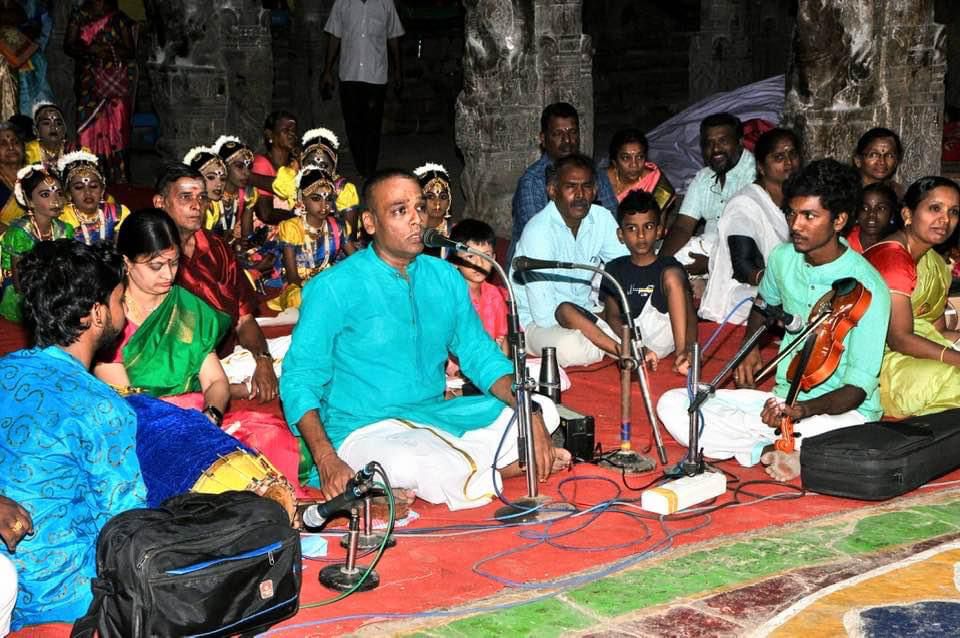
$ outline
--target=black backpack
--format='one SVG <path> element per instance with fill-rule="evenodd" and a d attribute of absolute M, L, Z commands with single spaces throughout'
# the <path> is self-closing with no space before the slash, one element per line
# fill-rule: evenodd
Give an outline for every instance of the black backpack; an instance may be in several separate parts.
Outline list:
<path fill-rule="evenodd" d="M 86 637 L 98 632 L 100 638 L 204 635 L 215 636 L 255 633 L 297 613 L 302 573 L 300 539 L 280 504 L 249 492 L 237 491 L 214 495 L 189 493 L 166 500 L 160 508 L 128 510 L 112 518 L 99 533 L 96 552 L 97 576 L 92 583 L 94 599 L 86 615 L 76 621 L 71 636 Z"/>

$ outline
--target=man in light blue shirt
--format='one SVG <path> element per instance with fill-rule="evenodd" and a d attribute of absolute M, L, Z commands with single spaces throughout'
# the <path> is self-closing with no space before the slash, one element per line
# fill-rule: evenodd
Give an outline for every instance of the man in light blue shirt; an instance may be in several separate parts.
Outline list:
<path fill-rule="evenodd" d="M 501 478 L 517 474 L 516 430 L 505 434 L 512 418 L 512 365 L 486 333 L 469 297 L 466 281 L 450 263 L 422 253 L 426 203 L 416 176 L 402 170 L 379 171 L 365 186 L 363 199 L 370 208 L 361 215 L 365 230 L 374 237 L 370 246 L 310 280 L 303 290 L 303 302 L 281 376 L 281 396 L 287 422 L 304 439 L 318 470 L 325 497 L 338 496 L 354 473 L 373 459 L 383 464 L 393 487 L 413 490 L 420 498 L 456 509 L 480 506 L 490 501 Z M 560 419 L 550 403 L 534 421 L 538 479 L 542 480 L 570 462 L 569 452 L 552 447 L 547 426 L 556 427 Z M 455 354 L 465 375 L 486 394 L 445 400 L 445 367 L 449 353 Z"/>
<path fill-rule="evenodd" d="M 596 171 L 591 159 L 578 153 L 558 160 L 548 188 L 551 202 L 528 223 L 517 245 L 516 255 L 531 258 L 592 264 L 596 266 L 627 254 L 629 250 L 618 240 L 616 219 L 605 208 L 591 204 L 596 194 Z M 588 365 L 601 359 L 605 354 L 578 330 L 560 327 L 555 315 L 557 308 L 562 302 L 570 302 L 584 308 L 592 308 L 591 297 L 593 272 L 585 270 L 540 270 L 517 273 L 511 268 L 512 281 L 519 284 L 517 292 L 518 315 L 525 331 L 528 353 L 539 356 L 543 347 L 556 347 L 559 365 Z"/>
<path fill-rule="evenodd" d="M 666 256 L 675 256 L 686 268 L 691 275 L 703 275 L 707 273 L 708 260 L 718 236 L 717 222 L 727 202 L 738 191 L 756 180 L 756 165 L 754 155 L 742 146 L 743 128 L 739 119 L 728 113 L 720 113 L 709 116 L 702 121 L 700 127 L 700 144 L 705 166 L 696 174 L 684 196 L 677 218 L 663 242 L 659 254 Z M 703 233 L 695 238 L 693 234 L 701 218 L 705 223 Z"/>
<path fill-rule="evenodd" d="M 702 406 L 704 425 L 699 445 L 707 457 L 724 459 L 733 457 L 745 467 L 761 461 L 768 466 L 767 472 L 777 480 L 790 480 L 800 474 L 799 450 L 791 452 L 772 449 L 782 418 L 790 417 L 803 437 L 796 440 L 797 448 L 807 438 L 835 429 L 875 420 L 881 416 L 878 381 L 890 314 L 890 291 L 879 273 L 860 255 L 839 240 L 851 213 L 860 209 L 860 179 L 854 168 L 828 159 L 813 162 L 784 183 L 784 197 L 792 240 L 773 249 L 758 292 L 768 306 L 779 306 L 790 315 L 808 318 L 818 301 L 830 301 L 834 294 L 845 294 L 858 282 L 871 294 L 865 313 L 843 339 L 843 350 L 835 371 L 819 384 L 799 393 L 795 404 L 784 404 L 792 380 L 786 376 L 792 357 L 785 358 L 777 367 L 776 384 L 772 393 L 755 390 L 755 375 L 763 365 L 756 346 L 738 367 L 733 378 L 742 389 L 720 390 Z M 657 409 L 665 426 L 674 438 L 686 446 L 689 428 L 687 389 L 679 388 L 663 394 Z M 752 335 L 767 320 L 758 306 L 752 308 L 745 334 Z M 789 333 L 780 344 L 781 352 L 797 338 Z"/>

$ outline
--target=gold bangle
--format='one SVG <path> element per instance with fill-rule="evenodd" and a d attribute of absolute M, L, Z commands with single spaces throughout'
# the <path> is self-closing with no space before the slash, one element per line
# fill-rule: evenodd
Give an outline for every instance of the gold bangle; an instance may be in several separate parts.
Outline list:
<path fill-rule="evenodd" d="M 946 352 L 949 346 L 944 346 L 940 354 L 939 360 L 942 364 L 944 361 L 944 355 Z"/>

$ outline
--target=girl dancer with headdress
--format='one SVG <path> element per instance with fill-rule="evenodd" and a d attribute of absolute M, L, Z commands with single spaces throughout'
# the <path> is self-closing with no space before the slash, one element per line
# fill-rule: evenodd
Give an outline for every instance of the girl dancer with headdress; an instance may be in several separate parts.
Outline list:
<path fill-rule="evenodd" d="M 0 302 L 0 315 L 18 323 L 21 319 L 21 299 L 16 287 L 16 267 L 21 256 L 32 249 L 37 242 L 74 237 L 73 228 L 58 219 L 62 209 L 62 191 L 59 179 L 54 172 L 41 164 L 33 164 L 18 171 L 14 194 L 19 204 L 27 210 L 27 214 L 11 222 L 0 242 L 0 267 L 3 279 L 3 293 Z"/>
<path fill-rule="evenodd" d="M 64 207 L 59 219 L 72 227 L 75 231 L 74 236 L 88 245 L 104 240 L 113 241 L 117 226 L 130 212 L 128 208 L 114 201 L 108 201 L 105 195 L 105 178 L 99 167 L 99 160 L 96 155 L 83 151 L 76 151 L 62 156 L 57 164 L 69 202 Z"/>
<path fill-rule="evenodd" d="M 302 151 L 299 164 L 304 167 L 315 166 L 326 171 L 332 176 L 336 190 L 336 210 L 342 215 L 349 217 L 352 225 L 356 226 L 356 208 L 359 204 L 358 192 L 354 184 L 337 174 L 339 141 L 333 132 L 325 128 L 316 128 L 308 131 L 301 138 Z M 280 167 L 273 183 L 274 194 L 288 201 L 291 209 L 296 205 L 297 194 L 294 182 L 298 171 L 289 167 Z"/>
<path fill-rule="evenodd" d="M 337 261 L 354 252 L 355 248 L 349 240 L 352 228 L 337 212 L 335 204 L 337 193 L 334 177 L 327 171 L 315 166 L 308 166 L 297 174 L 295 181 L 297 196 L 296 217 L 279 224 L 279 235 L 282 248 L 285 286 L 282 294 L 267 304 L 273 309 L 280 310 L 290 307 L 299 307 L 301 287 L 313 276 L 331 266 Z"/>
<path fill-rule="evenodd" d="M 427 219 L 425 227 L 437 229 L 444 237 L 449 237 L 449 225 L 451 202 L 450 179 L 448 172 L 441 164 L 427 163 L 413 170 L 418 178 L 426 200 Z M 424 252 L 444 259 L 448 257 L 449 249 L 426 248 Z"/>
<path fill-rule="evenodd" d="M 203 175 L 206 186 L 206 192 L 209 203 L 204 214 L 204 228 L 211 230 L 217 226 L 222 215 L 223 210 L 221 201 L 226 177 L 226 169 L 224 163 L 214 149 L 204 146 L 198 146 L 189 150 L 183 158 L 183 163 L 197 170 Z"/>
<path fill-rule="evenodd" d="M 32 108 L 32 116 L 34 124 L 34 132 L 37 138 L 26 143 L 25 148 L 26 164 L 42 163 L 53 169 L 58 161 L 64 154 L 79 149 L 76 141 L 67 139 L 65 122 L 62 111 L 58 105 L 50 102 L 39 102 Z M 90 152 L 85 146 L 80 149 Z"/>
<path fill-rule="evenodd" d="M 214 144 L 212 149 L 220 158 L 225 166 L 226 174 L 221 201 L 221 214 L 219 219 L 211 229 L 231 242 L 249 238 L 254 230 L 254 209 L 258 198 L 257 189 L 249 182 L 254 158 L 252 150 L 235 137 L 223 135 Z"/>

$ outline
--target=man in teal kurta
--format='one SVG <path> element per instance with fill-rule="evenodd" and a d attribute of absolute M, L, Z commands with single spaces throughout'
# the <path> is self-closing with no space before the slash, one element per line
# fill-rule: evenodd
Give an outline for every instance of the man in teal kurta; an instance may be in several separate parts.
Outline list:
<path fill-rule="evenodd" d="M 734 458 L 744 466 L 765 462 L 769 474 L 779 480 L 789 480 L 799 475 L 799 450 L 789 453 L 772 450 L 776 429 L 784 415 L 792 418 L 805 438 L 836 429 L 880 418 L 878 379 L 890 313 L 890 293 L 882 277 L 864 258 L 841 241 L 841 234 L 860 201 L 860 179 L 852 168 L 830 159 L 815 161 L 784 183 L 784 196 L 792 240 L 773 250 L 759 287 L 759 295 L 769 306 L 781 306 L 787 314 L 807 318 L 816 302 L 831 291 L 833 283 L 851 277 L 872 294 L 868 309 L 843 340 L 844 349 L 836 370 L 820 384 L 800 394 L 793 405 L 783 404 L 792 380 L 787 378 L 790 356 L 779 364 L 773 393 L 751 389 L 762 362 L 755 346 L 734 374 L 735 382 L 743 389 L 719 391 L 702 406 L 704 424 L 699 445 L 707 457 Z M 687 389 L 681 388 L 663 394 L 657 407 L 663 423 L 673 437 L 686 446 L 689 430 Z M 752 335 L 766 321 L 755 304 L 749 317 L 746 335 Z M 783 351 L 796 337 L 788 334 L 780 346 Z M 797 438 L 798 448 L 804 439 Z"/>
<path fill-rule="evenodd" d="M 497 476 L 489 468 L 495 462 L 503 477 L 516 472 L 516 430 L 506 433 L 500 456 L 493 458 L 512 414 L 511 365 L 485 331 L 470 301 L 465 281 L 449 263 L 421 254 L 425 202 L 415 175 L 392 169 L 378 174 L 365 186 L 363 225 L 373 237 L 371 246 L 312 279 L 304 288 L 300 317 L 282 368 L 281 393 L 286 419 L 304 439 L 317 465 L 325 497 L 338 496 L 353 473 L 372 459 L 384 465 L 394 487 L 414 489 L 421 498 L 458 508 L 482 505 L 490 499 Z M 545 480 L 554 469 L 568 463 L 569 455 L 552 447 L 544 421 L 537 416 L 534 429 L 539 479 Z M 486 395 L 444 400 L 447 353 L 456 355 L 464 372 Z"/>

